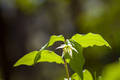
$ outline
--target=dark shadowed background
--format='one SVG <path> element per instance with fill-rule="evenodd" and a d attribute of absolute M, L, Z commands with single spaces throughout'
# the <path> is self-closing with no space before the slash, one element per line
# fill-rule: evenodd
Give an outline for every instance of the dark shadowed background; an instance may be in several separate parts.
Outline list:
<path fill-rule="evenodd" d="M 76 33 L 80 33 L 84 34 L 90 32 L 101 34 L 108 43 L 112 46 L 112 50 L 105 47 L 96 47 L 84 49 L 84 55 L 86 59 L 85 68 L 86 68 L 93 72 L 96 71 L 98 76 L 99 75 L 100 75 L 102 70 L 105 65 L 113 62 L 118 61 L 118 57 L 120 56 L 120 0 L 0 0 L 0 80 L 63 80 L 64 74 L 65 74 L 63 65 L 52 63 L 40 63 L 36 65 L 32 66 L 21 66 L 14 68 L 13 65 L 18 59 L 29 52 L 33 50 L 38 50 L 48 41 L 50 36 L 54 34 L 58 35 L 61 34 L 65 36 L 65 38 L 69 38 Z M 57 51 L 57 54 L 60 54 L 60 51 Z M 59 45 L 54 45 L 57 46 Z"/>

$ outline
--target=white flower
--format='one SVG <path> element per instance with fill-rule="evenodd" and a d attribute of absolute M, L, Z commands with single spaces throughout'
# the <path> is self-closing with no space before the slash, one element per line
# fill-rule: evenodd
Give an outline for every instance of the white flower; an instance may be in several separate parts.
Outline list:
<path fill-rule="evenodd" d="M 63 48 L 62 58 L 64 56 L 66 52 L 67 53 L 72 57 L 72 50 L 76 51 L 77 53 L 77 50 L 73 47 L 69 41 L 70 40 L 66 41 L 69 43 L 67 44 L 63 44 L 55 49 L 58 49 Z"/>

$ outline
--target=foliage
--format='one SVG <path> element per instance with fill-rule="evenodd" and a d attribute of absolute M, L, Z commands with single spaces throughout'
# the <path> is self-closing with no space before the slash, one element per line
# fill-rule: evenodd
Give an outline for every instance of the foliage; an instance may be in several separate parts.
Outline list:
<path fill-rule="evenodd" d="M 25 55 L 14 64 L 14 67 L 21 65 L 26 65 L 30 66 L 34 64 L 34 60 L 36 55 L 38 52 L 39 51 L 33 51 Z"/>
<path fill-rule="evenodd" d="M 77 42 L 73 41 L 71 42 L 75 45 L 72 46 L 75 47 L 78 52 L 78 53 L 74 51 L 73 52 L 73 56 L 71 60 L 70 61 L 70 65 L 73 70 L 82 78 L 83 78 L 82 75 L 83 77 L 82 70 L 83 72 L 83 67 L 85 62 L 82 52 L 82 48 Z M 81 64 L 78 64 L 79 63 Z M 76 64 L 77 64 L 77 65 L 76 66 Z"/>
<path fill-rule="evenodd" d="M 86 69 L 84 70 L 83 71 L 83 80 L 93 80 L 92 74 Z M 71 78 L 73 80 L 82 80 L 80 76 L 79 78 L 79 75 L 76 73 L 74 73 Z"/>
<path fill-rule="evenodd" d="M 74 35 L 71 39 L 75 40 L 75 41 L 81 45 L 81 46 L 85 48 L 90 46 L 93 47 L 94 45 L 99 46 L 103 46 L 104 45 L 110 47 L 110 45 L 98 34 L 88 33 L 87 35 L 83 35 L 79 34 Z"/>
<path fill-rule="evenodd" d="M 120 62 L 118 63 L 119 62 L 111 64 L 110 64 L 106 66 L 102 75 L 101 80 L 120 80 Z"/>
<path fill-rule="evenodd" d="M 65 41 L 64 37 L 61 35 L 58 36 L 54 35 L 53 36 L 52 35 L 48 44 L 48 47 L 53 45 L 56 41 Z"/>
<path fill-rule="evenodd" d="M 30 66 L 34 64 L 34 61 L 37 54 L 40 54 L 39 59 L 38 61 L 37 59 L 37 63 L 42 62 L 55 62 L 59 64 L 61 63 L 62 65 L 64 63 L 62 58 L 52 51 L 47 50 L 44 50 L 40 51 L 34 51 L 30 53 L 29 53 L 24 56 L 19 60 L 17 62 L 14 66 L 17 67 L 15 66 L 24 65 L 22 64 L 26 65 L 30 65 Z"/>
<path fill-rule="evenodd" d="M 92 47 L 95 45 L 96 46 L 104 46 L 104 45 L 108 47 L 110 47 L 110 45 L 106 42 L 108 41 L 106 41 L 98 34 L 89 33 L 85 35 L 81 34 L 76 34 L 70 39 L 66 39 L 66 41 L 62 35 L 57 36 L 55 35 L 51 36 L 51 37 L 48 43 L 43 46 L 39 51 L 33 51 L 27 54 L 17 61 L 14 65 L 14 67 L 22 65 L 26 65 L 30 66 L 37 63 L 44 62 L 55 62 L 59 64 L 64 64 L 65 66 L 67 76 L 68 77 L 64 79 L 67 80 L 71 80 L 69 79 L 76 80 L 93 80 L 92 74 L 86 69 L 84 71 L 83 69 L 85 62 L 85 61 L 82 51 L 83 53 L 83 48 Z M 58 50 L 59 48 L 63 48 L 63 56 L 59 56 L 54 52 L 46 49 L 49 47 L 53 45 L 56 41 L 62 41 L 65 43 L 59 47 L 58 46 Z M 67 63 L 69 64 L 71 68 L 75 73 L 70 77 L 69 74 L 68 70 Z"/>

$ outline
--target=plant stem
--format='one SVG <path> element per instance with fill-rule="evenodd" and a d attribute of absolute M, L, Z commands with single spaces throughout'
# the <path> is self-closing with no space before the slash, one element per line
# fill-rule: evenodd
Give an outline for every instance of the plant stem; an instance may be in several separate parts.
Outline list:
<path fill-rule="evenodd" d="M 96 80 L 96 72 L 95 70 L 94 75 L 95 80 Z"/>
<path fill-rule="evenodd" d="M 67 79 L 69 80 L 69 72 L 68 68 L 67 63 L 64 58 L 64 64 L 66 72 Z"/>

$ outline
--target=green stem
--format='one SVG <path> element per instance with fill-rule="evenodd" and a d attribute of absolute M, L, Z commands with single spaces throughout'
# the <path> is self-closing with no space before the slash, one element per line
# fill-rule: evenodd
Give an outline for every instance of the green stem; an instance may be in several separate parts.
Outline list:
<path fill-rule="evenodd" d="M 69 70 L 66 62 L 64 58 L 64 64 L 66 72 L 67 79 L 69 80 Z"/>
<path fill-rule="evenodd" d="M 95 70 L 94 75 L 95 80 L 96 80 L 96 72 Z"/>

